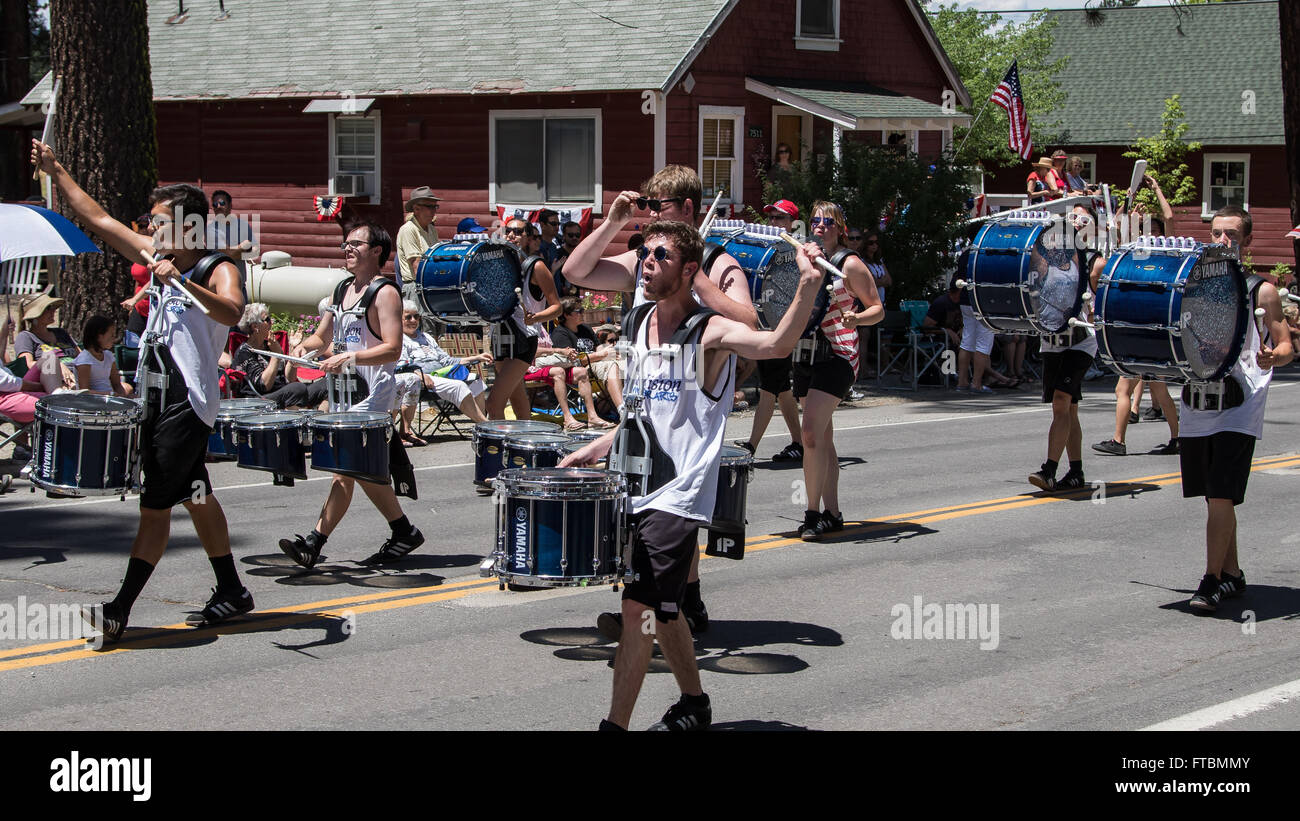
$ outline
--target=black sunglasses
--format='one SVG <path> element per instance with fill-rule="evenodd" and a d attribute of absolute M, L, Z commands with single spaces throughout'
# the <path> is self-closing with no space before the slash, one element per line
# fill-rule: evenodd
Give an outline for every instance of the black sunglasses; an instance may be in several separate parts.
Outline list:
<path fill-rule="evenodd" d="M 566 233 L 565 236 L 568 239 L 581 239 L 581 233 L 574 234 L 570 234 Z"/>
<path fill-rule="evenodd" d="M 864 235 L 850 235 L 847 237 L 848 241 L 857 242 L 862 241 Z"/>
<path fill-rule="evenodd" d="M 684 201 L 684 197 L 678 197 L 663 199 L 657 199 L 642 197 L 638 197 L 635 202 L 638 208 L 642 210 L 648 209 L 654 211 L 661 211 L 664 204 L 669 203 L 676 203 L 680 204 Z"/>
<path fill-rule="evenodd" d="M 637 258 L 643 261 L 652 254 L 657 262 L 662 262 L 671 257 L 667 251 L 666 247 L 661 245 L 653 249 L 653 252 L 643 245 L 636 249 Z"/>

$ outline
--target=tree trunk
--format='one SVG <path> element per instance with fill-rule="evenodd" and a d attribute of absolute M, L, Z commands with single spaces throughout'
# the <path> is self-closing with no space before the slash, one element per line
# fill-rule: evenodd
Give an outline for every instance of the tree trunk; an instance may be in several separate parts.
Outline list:
<path fill-rule="evenodd" d="M 156 121 L 152 98 L 146 0 L 123 0 L 111 4 L 78 0 L 51 0 L 51 61 L 55 76 L 63 76 L 54 131 L 54 152 L 75 181 L 113 217 L 128 225 L 134 217 L 147 210 L 147 199 L 157 180 Z M 87 316 L 97 313 L 116 318 L 122 330 L 127 313 L 118 304 L 135 290 L 129 261 L 97 239 L 105 253 L 68 257 L 59 278 L 60 294 L 65 300 L 60 322 L 76 338 Z"/>
<path fill-rule="evenodd" d="M 1290 212 L 1292 225 L 1300 225 L 1300 0 L 1279 0 L 1280 39 L 1282 62 L 1283 113 L 1286 145 L 1288 179 L 1290 183 Z M 1292 242 L 1296 273 L 1300 275 L 1300 239 Z"/>

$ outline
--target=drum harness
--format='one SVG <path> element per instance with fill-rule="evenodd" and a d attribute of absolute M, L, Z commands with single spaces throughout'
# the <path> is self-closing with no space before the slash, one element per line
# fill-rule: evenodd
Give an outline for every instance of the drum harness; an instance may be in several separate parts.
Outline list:
<path fill-rule="evenodd" d="M 349 309 L 342 308 L 342 300 L 347 288 L 354 282 L 355 276 L 349 276 L 337 285 L 332 296 L 332 303 L 326 309 L 334 315 L 333 339 L 331 349 L 334 354 L 346 353 L 346 342 L 341 336 L 341 319 L 346 316 L 358 317 L 361 322 L 367 322 L 366 315 L 379 290 L 387 285 L 397 286 L 393 281 L 379 274 L 369 284 L 359 300 Z M 327 394 L 331 413 L 347 411 L 354 400 L 364 398 L 364 394 L 358 394 L 365 381 L 357 374 L 354 362 L 349 361 L 338 375 L 326 373 Z"/>
<path fill-rule="evenodd" d="M 819 322 L 817 327 L 809 334 L 801 338 L 796 342 L 792 355 L 794 363 L 811 365 L 829 360 L 835 357 L 831 344 L 822 330 Z M 830 264 L 841 271 L 848 258 L 862 258 L 855 252 L 845 247 L 836 251 L 829 259 Z M 828 304 L 827 311 L 832 310 L 832 306 Z"/>

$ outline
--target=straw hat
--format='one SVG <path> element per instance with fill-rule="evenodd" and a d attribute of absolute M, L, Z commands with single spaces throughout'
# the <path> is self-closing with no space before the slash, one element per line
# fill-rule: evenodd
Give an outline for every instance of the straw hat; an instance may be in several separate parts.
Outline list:
<path fill-rule="evenodd" d="M 1047 157 L 1040 157 L 1038 161 L 1034 165 L 1035 168 L 1043 167 L 1046 168 L 1052 168 L 1052 162 L 1051 158 Z"/>
<path fill-rule="evenodd" d="M 21 307 L 23 311 L 22 320 L 27 321 L 32 321 L 38 318 L 48 310 L 52 308 L 57 308 L 64 304 L 64 299 L 51 297 L 47 293 L 43 293 L 23 303 Z"/>

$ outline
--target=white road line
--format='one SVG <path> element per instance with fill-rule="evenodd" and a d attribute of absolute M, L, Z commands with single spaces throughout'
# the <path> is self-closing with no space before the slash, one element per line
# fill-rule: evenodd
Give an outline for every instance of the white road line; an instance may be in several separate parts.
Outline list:
<path fill-rule="evenodd" d="M 1300 678 L 1287 683 L 1203 709 L 1143 728 L 1142 731 L 1183 731 L 1202 730 L 1281 705 L 1300 698 Z"/>

